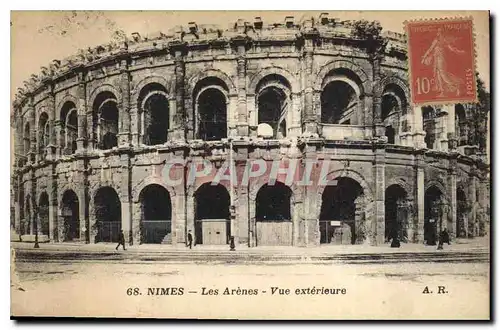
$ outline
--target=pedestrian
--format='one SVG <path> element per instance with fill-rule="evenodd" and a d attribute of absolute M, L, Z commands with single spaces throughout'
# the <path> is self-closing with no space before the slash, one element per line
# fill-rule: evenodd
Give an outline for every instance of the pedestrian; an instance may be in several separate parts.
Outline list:
<path fill-rule="evenodd" d="M 444 230 L 439 233 L 438 241 L 438 245 L 437 250 L 442 250 L 443 248 L 444 231 Z"/>
<path fill-rule="evenodd" d="M 449 234 L 447 230 L 447 228 L 444 228 L 443 232 L 442 233 L 443 238 L 442 241 L 443 239 L 443 244 L 446 243 L 449 245 L 451 244 L 450 242 L 450 238 Z"/>
<path fill-rule="evenodd" d="M 118 244 L 115 249 L 118 250 L 119 246 L 121 245 L 123 246 L 123 250 L 126 250 L 125 245 L 125 238 L 123 232 L 123 230 L 121 230 L 119 235 Z"/>
<path fill-rule="evenodd" d="M 394 236 L 391 243 L 391 248 L 399 248 L 400 246 L 400 242 L 398 237 L 396 236 Z"/>
<path fill-rule="evenodd" d="M 192 249 L 193 237 L 191 231 L 192 230 L 189 230 L 187 236 L 187 246 L 190 248 L 188 249 Z"/>

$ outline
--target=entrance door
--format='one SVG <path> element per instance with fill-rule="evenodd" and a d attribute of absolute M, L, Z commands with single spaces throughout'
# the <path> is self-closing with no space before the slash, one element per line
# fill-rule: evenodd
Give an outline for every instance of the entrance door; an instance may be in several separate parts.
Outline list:
<path fill-rule="evenodd" d="M 288 246 L 292 245 L 292 221 L 272 221 L 269 220 L 265 221 L 257 221 L 257 245 L 268 246 Z"/>
<path fill-rule="evenodd" d="M 213 219 L 206 219 L 201 221 L 202 227 L 202 244 L 209 245 L 223 245 L 227 244 L 227 221 L 224 219 L 219 220 Z"/>

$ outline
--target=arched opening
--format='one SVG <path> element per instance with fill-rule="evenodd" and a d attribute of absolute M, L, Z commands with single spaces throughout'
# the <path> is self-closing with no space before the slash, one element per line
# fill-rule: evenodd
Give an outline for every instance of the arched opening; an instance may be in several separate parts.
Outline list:
<path fill-rule="evenodd" d="M 290 188 L 281 182 L 277 182 L 273 185 L 265 184 L 259 190 L 256 197 L 256 245 L 278 246 L 283 245 L 287 246 L 292 245 L 292 235 L 293 227 L 291 207 L 291 202 L 292 192 Z"/>
<path fill-rule="evenodd" d="M 207 141 L 220 140 L 227 137 L 227 101 L 225 95 L 220 90 L 213 88 L 209 88 L 202 91 L 197 100 L 199 119 L 198 139 L 206 140 Z"/>
<path fill-rule="evenodd" d="M 170 194 L 168 192 L 165 188 L 157 184 L 151 184 L 144 188 L 140 193 L 139 198 L 141 205 L 141 243 L 155 244 L 166 243 L 171 244 L 171 227 L 172 211 Z"/>
<path fill-rule="evenodd" d="M 291 106 L 291 88 L 289 82 L 283 77 L 279 75 L 273 74 L 265 77 L 258 83 L 256 90 L 258 110 L 258 124 L 264 123 L 270 125 L 273 130 L 273 138 L 276 139 L 286 137 L 287 133 L 287 125 L 286 118 L 288 114 L 288 111 Z"/>
<path fill-rule="evenodd" d="M 468 129 L 466 115 L 464 106 L 461 104 L 456 104 L 455 107 L 455 126 L 456 136 L 458 140 L 458 146 L 460 146 L 467 145 L 468 139 Z"/>
<path fill-rule="evenodd" d="M 27 235 L 31 235 L 32 233 L 32 211 L 31 207 L 30 194 L 26 195 L 26 199 L 24 205 L 25 206 L 24 213 L 25 218 L 24 219 L 24 234 Z"/>
<path fill-rule="evenodd" d="M 150 83 L 141 90 L 139 97 L 139 103 L 141 106 L 141 117 L 143 137 L 143 143 L 147 145 L 158 145 L 167 142 L 168 135 L 168 131 L 170 127 L 170 113 L 168 96 L 165 88 L 161 85 L 157 83 Z"/>
<path fill-rule="evenodd" d="M 68 241 L 79 240 L 80 236 L 79 219 L 79 202 L 78 198 L 76 194 L 73 190 L 68 190 L 63 193 L 61 213 L 63 221 L 64 227 L 63 240 Z"/>
<path fill-rule="evenodd" d="M 456 236 L 459 237 L 464 238 L 468 237 L 469 230 L 468 226 L 468 213 L 469 209 L 467 203 L 467 199 L 465 191 L 461 188 L 457 188 L 456 195 L 457 204 L 456 211 Z"/>
<path fill-rule="evenodd" d="M 49 139 L 50 135 L 49 128 L 49 119 L 47 113 L 43 112 L 42 112 L 39 118 L 38 125 L 38 153 L 42 160 L 44 156 L 46 151 L 46 148 L 49 144 Z"/>
<path fill-rule="evenodd" d="M 408 242 L 408 229 L 409 221 L 408 223 L 409 208 L 407 198 L 407 192 L 400 186 L 395 184 L 388 187 L 385 192 L 385 241 L 390 242 L 391 240 L 396 239 L 400 242 Z"/>
<path fill-rule="evenodd" d="M 359 104 L 359 98 L 355 90 L 350 84 L 343 80 L 333 80 L 325 86 L 321 94 L 321 122 L 328 124 L 356 125 L 358 124 L 357 111 Z"/>
<path fill-rule="evenodd" d="M 406 115 L 407 107 L 407 102 L 404 91 L 397 84 L 388 84 L 384 89 L 382 96 L 381 111 L 381 119 L 386 129 L 386 136 L 388 139 L 388 143 L 394 144 L 396 135 L 398 135 L 400 131 L 400 123 L 402 116 Z"/>
<path fill-rule="evenodd" d="M 357 239 L 356 232 L 360 220 L 356 216 L 356 210 L 362 206 L 359 200 L 363 195 L 363 190 L 360 184 L 351 178 L 342 177 L 336 179 L 336 185 L 329 185 L 325 187 L 322 196 L 322 202 L 319 221 L 320 231 L 320 244 L 355 244 Z"/>
<path fill-rule="evenodd" d="M 118 195 L 114 189 L 110 187 L 103 187 L 98 189 L 94 199 L 94 204 L 96 221 L 97 233 L 95 240 L 98 242 L 118 242 L 119 235 L 121 230 L 121 203 Z"/>
<path fill-rule="evenodd" d="M 66 101 L 61 110 L 61 115 L 60 122 L 61 128 L 60 132 L 62 148 L 63 148 L 62 153 L 65 154 L 72 154 L 76 152 L 76 141 L 78 137 L 78 125 L 77 110 L 75 104 L 70 101 Z"/>
<path fill-rule="evenodd" d="M 438 232 L 440 217 L 439 202 L 443 195 L 440 189 L 435 186 L 432 186 L 425 191 L 424 204 L 424 242 L 428 245 L 436 245 L 438 237 Z"/>
<path fill-rule="evenodd" d="M 424 106 L 422 108 L 423 124 L 423 128 L 426 133 L 425 139 L 424 140 L 428 149 L 435 149 L 436 145 L 436 128 L 437 130 L 436 123 L 436 112 L 434 108 L 430 106 Z"/>
<path fill-rule="evenodd" d="M 110 149 L 117 146 L 118 139 L 117 139 L 119 124 L 119 113 L 116 96 L 110 92 L 101 92 L 96 98 L 93 105 L 93 127 L 96 138 L 98 142 L 98 148 L 105 150 Z"/>
<path fill-rule="evenodd" d="M 49 236 L 49 198 L 47 193 L 46 192 L 42 192 L 40 196 L 39 205 L 39 210 L 38 208 L 39 214 L 40 226 L 39 230 L 42 235 L 46 235 Z"/>
<path fill-rule="evenodd" d="M 230 229 L 230 197 L 226 188 L 220 184 L 214 185 L 210 183 L 206 183 L 199 187 L 194 196 L 195 202 L 195 240 L 196 244 L 204 244 L 215 245 L 228 244 L 231 234 Z"/>
<path fill-rule="evenodd" d="M 24 154 L 27 156 L 30 151 L 30 133 L 31 135 L 30 127 L 29 123 L 26 123 L 24 127 L 23 137 L 24 149 Z"/>

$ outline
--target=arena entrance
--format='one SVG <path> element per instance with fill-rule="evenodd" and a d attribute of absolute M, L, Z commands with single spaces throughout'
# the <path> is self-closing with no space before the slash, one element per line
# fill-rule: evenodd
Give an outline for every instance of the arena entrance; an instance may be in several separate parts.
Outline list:
<path fill-rule="evenodd" d="M 221 245 L 228 244 L 231 233 L 230 229 L 230 197 L 228 192 L 225 187 L 220 184 L 214 185 L 210 183 L 205 183 L 197 190 L 194 196 L 195 200 L 195 240 L 196 244 L 215 245 Z"/>
<path fill-rule="evenodd" d="M 407 229 L 408 223 L 407 219 L 408 217 L 408 213 L 407 192 L 400 186 L 395 184 L 388 187 L 385 192 L 385 242 L 389 242 L 396 237 L 399 242 L 408 242 L 408 233 Z"/>
<path fill-rule="evenodd" d="M 69 241 L 78 240 L 80 236 L 79 223 L 79 203 L 78 198 L 76 194 L 73 190 L 68 190 L 64 192 L 62 200 L 62 214 L 64 226 L 63 241 Z"/>
<path fill-rule="evenodd" d="M 437 240 L 438 238 L 437 233 L 438 235 L 439 218 L 438 203 L 442 196 L 442 193 L 436 186 L 432 186 L 426 190 L 425 195 L 424 202 L 425 206 L 424 213 L 424 241 L 426 245 L 436 245 Z"/>
<path fill-rule="evenodd" d="M 465 238 L 469 236 L 468 219 L 468 213 L 469 209 L 467 203 L 466 195 L 463 189 L 457 187 L 456 201 L 457 199 L 456 216 L 456 236 L 458 237 Z"/>
<path fill-rule="evenodd" d="M 293 226 L 291 214 L 291 200 L 292 192 L 289 187 L 280 182 L 276 182 L 273 186 L 266 184 L 259 189 L 256 198 L 256 245 L 269 246 L 288 246 L 292 245 L 292 236 Z"/>
<path fill-rule="evenodd" d="M 32 230 L 31 226 L 32 220 L 31 208 L 30 195 L 27 195 L 26 198 L 24 216 L 25 216 L 24 221 L 24 231 L 25 235 L 30 235 L 32 234 Z"/>
<path fill-rule="evenodd" d="M 118 240 L 121 229 L 121 203 L 115 190 L 110 187 L 102 187 L 104 188 L 99 188 L 95 196 L 94 205 L 95 209 L 96 225 L 97 228 L 96 243 L 101 242 L 117 242 Z"/>
<path fill-rule="evenodd" d="M 47 193 L 46 192 L 42 192 L 40 196 L 39 205 L 39 211 L 40 227 L 39 229 L 41 234 L 44 235 L 49 236 L 49 198 Z"/>
<path fill-rule="evenodd" d="M 171 244 L 171 226 L 172 212 L 170 195 L 165 188 L 157 184 L 150 184 L 141 191 L 139 198 L 141 203 L 141 243 L 155 244 L 166 243 Z"/>
<path fill-rule="evenodd" d="M 319 220 L 320 236 L 320 244 L 325 244 L 346 245 L 355 244 L 356 240 L 356 206 L 358 197 L 363 196 L 363 190 L 359 183 L 352 179 L 343 177 L 337 179 L 336 185 L 330 185 L 325 188 L 322 195 L 322 203 Z"/>

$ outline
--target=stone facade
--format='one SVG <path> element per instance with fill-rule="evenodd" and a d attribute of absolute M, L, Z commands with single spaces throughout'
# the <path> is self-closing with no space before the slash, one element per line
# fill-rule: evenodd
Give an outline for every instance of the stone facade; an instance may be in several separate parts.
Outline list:
<path fill-rule="evenodd" d="M 247 159 L 262 160 L 272 167 L 272 160 L 298 161 L 299 175 L 310 173 L 313 178 L 327 177 L 340 183 L 350 197 L 345 202 L 353 207 L 350 211 L 325 215 L 327 187 L 317 185 L 301 186 L 295 180 L 282 188 L 290 192 L 290 224 L 279 228 L 290 237 L 289 245 L 310 246 L 333 242 L 333 237 L 356 244 L 383 244 L 388 238 L 388 224 L 398 220 L 405 240 L 411 242 L 428 242 L 433 222 L 447 228 L 453 237 L 486 235 L 489 230 L 489 168 L 480 149 L 464 140 L 468 123 L 455 113 L 456 106 L 445 105 L 428 109 L 410 106 L 405 35 L 387 32 L 380 35 L 380 46 L 374 50 L 369 39 L 358 37 L 356 23 L 323 17 L 297 22 L 288 16 L 283 23 L 263 26 L 260 19 L 250 23 L 239 20 L 227 31 L 190 23 L 186 29 L 176 28 L 170 33 L 141 37 L 138 33 L 123 42 L 96 47 L 61 61 L 55 61 L 19 89 L 14 105 L 15 162 L 12 183 L 13 226 L 16 232 L 29 238 L 38 228 L 39 238 L 57 242 L 71 240 L 87 243 L 105 241 L 121 227 L 129 244 L 144 243 L 145 197 L 140 194 L 153 184 L 166 191 L 170 213 L 162 243 L 185 244 L 188 230 L 200 236 L 197 191 L 213 178 L 213 173 L 187 184 L 186 172 L 194 161 L 210 161 L 215 170 L 228 158 L 235 162 L 237 183 L 243 178 Z M 268 172 L 243 186 L 220 181 L 229 196 L 228 232 L 237 244 L 257 246 L 259 192 L 269 179 Z M 180 178 L 177 185 L 169 185 L 163 174 L 165 163 L 181 158 L 186 164 L 173 167 L 170 175 Z M 328 170 L 321 174 L 318 167 L 308 168 L 307 161 L 328 161 Z M 266 124 L 274 130 L 270 137 L 262 136 L 259 124 Z M 279 119 L 264 120 L 273 107 L 278 107 Z M 100 211 L 117 217 L 103 224 Z M 115 197 L 117 209 L 102 204 Z M 340 111 L 335 120 L 326 118 L 330 111 Z M 349 225 L 331 225 L 339 219 Z"/>

